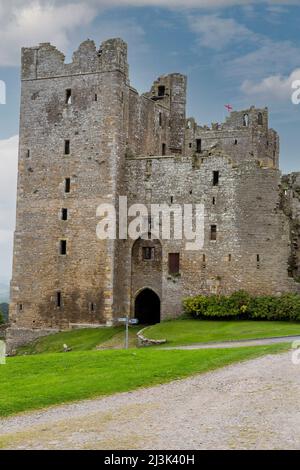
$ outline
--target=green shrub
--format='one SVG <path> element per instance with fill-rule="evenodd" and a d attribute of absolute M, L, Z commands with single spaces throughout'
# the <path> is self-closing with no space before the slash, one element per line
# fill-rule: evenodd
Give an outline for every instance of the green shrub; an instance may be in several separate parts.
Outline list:
<path fill-rule="evenodd" d="M 184 314 L 203 319 L 208 318 L 236 319 L 275 320 L 300 321 L 300 295 L 296 294 L 286 294 L 279 296 L 259 296 L 255 297 L 243 291 L 238 291 L 229 296 L 217 295 L 205 296 L 201 295 L 184 299 L 183 304 L 184 310 Z"/>

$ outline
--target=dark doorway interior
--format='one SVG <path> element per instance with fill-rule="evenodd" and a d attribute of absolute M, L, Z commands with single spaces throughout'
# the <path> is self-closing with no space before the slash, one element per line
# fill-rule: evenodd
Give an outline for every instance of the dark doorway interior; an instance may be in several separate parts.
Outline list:
<path fill-rule="evenodd" d="M 145 289 L 140 292 L 136 298 L 135 303 L 135 316 L 139 321 L 140 324 L 155 324 L 160 322 L 160 300 L 156 293 L 150 289 Z"/>

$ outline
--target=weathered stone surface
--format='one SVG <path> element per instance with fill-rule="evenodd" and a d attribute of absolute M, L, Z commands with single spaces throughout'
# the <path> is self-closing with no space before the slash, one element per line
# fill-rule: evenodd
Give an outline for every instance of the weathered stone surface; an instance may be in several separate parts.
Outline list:
<path fill-rule="evenodd" d="M 297 264 L 292 274 L 299 273 L 299 253 L 292 244 L 294 225 L 299 218 L 298 196 L 291 196 L 294 206 L 288 213 L 283 200 L 279 167 L 279 139 L 277 133 L 268 127 L 268 110 L 255 108 L 231 113 L 223 124 L 199 126 L 193 118 L 186 119 L 186 77 L 177 73 L 162 76 L 155 81 L 150 91 L 140 96 L 129 84 L 126 44 L 120 38 L 104 41 L 98 51 L 93 41 L 85 41 L 74 54 L 72 63 L 64 64 L 64 55 L 49 43 L 22 50 L 22 84 L 17 221 L 15 234 L 13 275 L 11 290 L 10 320 L 13 328 L 42 329 L 64 329 L 73 324 L 112 325 L 119 316 L 133 315 L 136 295 L 147 286 L 161 298 L 161 319 L 176 317 L 181 313 L 182 298 L 193 294 L 230 293 L 241 288 L 255 294 L 278 294 L 289 291 L 299 291 L 299 286 L 290 275 L 290 260 L 293 255 Z M 205 242 L 201 251 L 185 251 L 186 240 L 133 241 L 129 240 L 98 240 L 96 236 L 96 206 L 104 202 L 117 206 L 118 196 L 128 196 L 128 206 L 135 203 L 181 204 L 205 203 Z M 180 253 L 180 274 L 171 277 L 168 270 L 168 253 Z M 143 260 L 141 249 L 152 245 L 155 253 L 153 260 Z M 293 194 L 299 195 L 300 181 L 290 184 L 288 176 L 288 184 Z M 60 240 L 67 240 L 67 256 L 59 254 Z M 217 225 L 217 241 L 210 240 L 210 225 Z M 219 171 L 219 185 L 213 186 L 213 174 Z M 68 220 L 61 220 L 62 208 L 68 209 Z M 70 178 L 70 192 L 65 192 L 65 178 Z M 70 154 L 64 155 L 66 139 L 70 146 Z M 57 292 L 61 292 L 61 307 L 57 306 Z M 67 90 L 71 90 L 71 102 L 67 103 Z"/>

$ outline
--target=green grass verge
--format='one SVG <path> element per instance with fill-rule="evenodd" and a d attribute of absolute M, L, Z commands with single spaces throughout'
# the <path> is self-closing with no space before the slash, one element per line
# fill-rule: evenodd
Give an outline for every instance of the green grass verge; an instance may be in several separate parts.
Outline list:
<path fill-rule="evenodd" d="M 286 350 L 288 345 L 278 345 L 224 349 L 196 350 L 189 351 L 145 349 L 127 350 L 76 352 L 64 354 L 45 354 L 30 356 L 18 356 L 7 359 L 7 364 L 0 366 L 0 416 L 6 416 L 28 410 L 42 408 L 57 404 L 132 390 L 138 388 L 162 383 L 194 374 L 208 371 L 231 363 L 256 357 L 268 353 L 272 353 Z"/>
<path fill-rule="evenodd" d="M 196 320 L 192 319 L 188 320 L 180 320 L 168 321 L 157 324 L 148 328 L 144 331 L 144 336 L 153 339 L 166 339 L 169 345 L 181 345 L 205 342 L 227 341 L 234 340 L 262 338 L 296 335 L 300 335 L 300 322 L 264 321 L 224 321 Z"/>
<path fill-rule="evenodd" d="M 108 328 L 97 328 L 77 329 L 70 331 L 66 331 L 40 338 L 32 343 L 19 348 L 17 352 L 18 355 L 29 354 L 52 353 L 63 351 L 63 344 L 67 344 L 74 351 L 86 351 L 94 349 L 99 345 L 105 344 L 105 342 L 111 341 L 115 336 L 118 340 L 114 342 L 115 347 L 124 343 L 122 335 L 124 331 L 124 327 L 110 327 Z M 136 334 L 139 328 L 131 327 L 130 330 L 131 336 Z"/>

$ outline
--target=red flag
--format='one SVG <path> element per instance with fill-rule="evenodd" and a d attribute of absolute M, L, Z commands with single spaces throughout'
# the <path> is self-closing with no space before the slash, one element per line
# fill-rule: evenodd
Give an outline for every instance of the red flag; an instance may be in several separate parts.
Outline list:
<path fill-rule="evenodd" d="M 225 106 L 225 107 L 228 111 L 229 112 L 233 110 L 233 107 L 229 104 L 223 106 Z"/>

